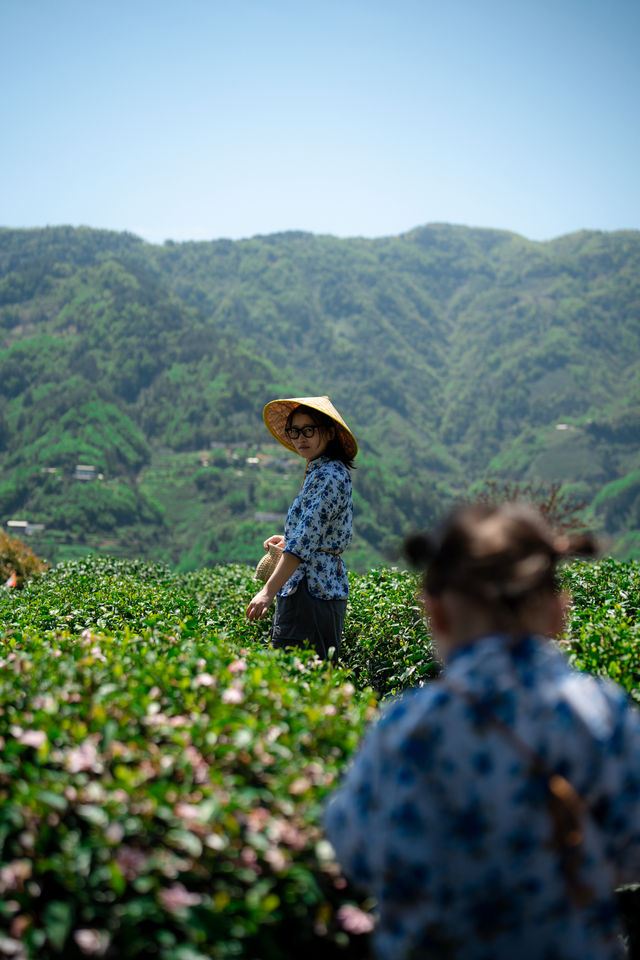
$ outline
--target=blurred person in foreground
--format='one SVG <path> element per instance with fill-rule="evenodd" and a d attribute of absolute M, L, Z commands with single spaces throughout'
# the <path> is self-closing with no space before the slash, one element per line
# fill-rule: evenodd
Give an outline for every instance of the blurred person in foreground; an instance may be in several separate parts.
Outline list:
<path fill-rule="evenodd" d="M 416 535 L 405 544 L 409 559 L 425 568 L 423 600 L 445 668 L 441 678 L 394 701 L 369 732 L 340 789 L 331 798 L 326 813 L 327 832 L 347 876 L 376 898 L 380 916 L 375 938 L 377 956 L 386 960 L 457 958 L 465 960 L 601 960 L 625 956 L 614 889 L 622 883 L 640 881 L 640 714 L 613 683 L 573 671 L 560 651 L 547 641 L 562 631 L 566 599 L 556 583 L 556 563 L 572 553 L 588 553 L 589 543 L 576 544 L 554 534 L 533 507 L 512 504 L 466 506 L 454 513 L 436 539 Z"/>

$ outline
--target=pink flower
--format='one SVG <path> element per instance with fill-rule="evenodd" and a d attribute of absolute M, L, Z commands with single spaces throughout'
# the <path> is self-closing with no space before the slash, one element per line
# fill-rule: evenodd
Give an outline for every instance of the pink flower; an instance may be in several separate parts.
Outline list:
<path fill-rule="evenodd" d="M 12 958 L 12 960 L 27 960 L 27 955 L 21 942 L 17 939 L 15 939 L 15 934 L 11 937 L 2 937 L 2 950 L 3 956 Z"/>
<path fill-rule="evenodd" d="M 66 769 L 71 773 L 75 773 L 94 769 L 98 756 L 95 744 L 90 741 L 85 741 L 80 746 L 71 749 L 67 751 L 65 762 Z"/>
<path fill-rule="evenodd" d="M 195 681 L 195 686 L 215 687 L 217 683 L 217 679 L 211 674 L 206 672 L 202 672 L 196 676 Z"/>
<path fill-rule="evenodd" d="M 83 954 L 90 956 L 104 956 L 110 944 L 110 937 L 106 932 L 86 928 L 74 931 L 74 939 L 78 947 Z"/>
<path fill-rule="evenodd" d="M 247 813 L 246 820 L 250 831 L 256 833 L 261 831 L 269 821 L 271 817 L 270 811 L 263 807 L 255 807 Z"/>
<path fill-rule="evenodd" d="M 4 893 L 8 891 L 12 891 L 22 887 L 23 883 L 31 877 L 32 869 L 30 862 L 27 860 L 15 860 L 0 868 L 0 893 Z"/>
<path fill-rule="evenodd" d="M 170 887 L 164 889 L 159 892 L 158 897 L 163 907 L 169 912 L 175 914 L 187 907 L 196 906 L 202 902 L 202 897 L 198 894 L 193 893 L 188 891 L 182 883 L 177 882 Z"/>
<path fill-rule="evenodd" d="M 200 809 L 197 805 L 184 802 L 181 802 L 175 805 L 174 811 L 175 815 L 180 818 L 186 820 L 198 820 L 200 816 Z"/>
<path fill-rule="evenodd" d="M 273 846 L 268 849 L 264 855 L 265 861 L 269 864 L 276 873 L 284 871 L 287 865 L 287 859 L 280 848 Z"/>
<path fill-rule="evenodd" d="M 194 781 L 199 784 L 205 783 L 209 775 L 209 767 L 206 760 L 198 750 L 190 744 L 184 749 L 184 755 L 191 766 L 193 771 Z"/>
<path fill-rule="evenodd" d="M 310 780 L 306 777 L 298 777 L 292 781 L 292 782 L 289 786 L 289 793 L 293 795 L 298 796 L 304 793 L 311 788 L 312 784 Z"/>
<path fill-rule="evenodd" d="M 221 697 L 221 702 L 229 704 L 238 704 L 244 702 L 244 693 L 242 687 L 238 685 L 235 685 L 224 690 Z"/>
<path fill-rule="evenodd" d="M 37 695 L 34 699 L 32 703 L 33 710 L 45 710 L 49 712 L 55 712 L 56 708 L 56 700 L 50 695 Z"/>
<path fill-rule="evenodd" d="M 168 722 L 168 718 L 163 712 L 148 714 L 144 717 L 142 721 L 145 725 L 154 726 L 160 726 Z"/>
<path fill-rule="evenodd" d="M 290 823 L 285 823 L 281 831 L 280 838 L 282 843 L 295 850 L 302 850 L 306 844 L 306 836 L 297 827 Z"/>
<path fill-rule="evenodd" d="M 31 924 L 31 919 L 24 914 L 20 914 L 12 920 L 9 930 L 11 937 L 15 938 L 19 941 L 21 941 L 26 931 Z M 19 904 L 15 901 L 8 901 L 5 905 L 7 909 L 11 910 L 13 905 L 16 910 L 20 909 Z M 18 958 L 20 955 L 17 949 L 13 955 Z M 5 954 L 7 953 L 5 946 Z M 23 954 L 22 956 L 27 956 Z"/>
<path fill-rule="evenodd" d="M 239 658 L 234 661 L 229 665 L 228 669 L 230 673 L 241 673 L 247 671 L 247 661 L 243 658 Z"/>
<path fill-rule="evenodd" d="M 18 739 L 21 744 L 37 748 L 41 747 L 47 740 L 47 736 L 45 732 L 40 730 L 27 730 L 20 735 Z"/>
<path fill-rule="evenodd" d="M 109 843 L 115 845 L 120 843 L 124 836 L 124 828 L 119 822 L 110 822 L 105 831 L 105 837 Z"/>
<path fill-rule="evenodd" d="M 168 725 L 173 728 L 177 728 L 185 726 L 190 722 L 187 716 L 181 715 L 171 716 L 167 721 Z"/>
<path fill-rule="evenodd" d="M 324 769 L 321 764 L 316 761 L 313 761 L 306 765 L 303 771 L 304 775 L 310 779 L 311 783 L 316 784 L 322 783 L 324 774 Z"/>
<path fill-rule="evenodd" d="M 375 922 L 373 918 L 362 910 L 354 905 L 350 904 L 345 904 L 338 909 L 336 916 L 343 929 L 348 933 L 355 935 L 370 933 L 375 928 Z"/>
<path fill-rule="evenodd" d="M 134 881 L 142 872 L 148 861 L 147 855 L 132 847 L 124 846 L 120 848 L 116 857 L 116 864 L 127 881 Z"/>

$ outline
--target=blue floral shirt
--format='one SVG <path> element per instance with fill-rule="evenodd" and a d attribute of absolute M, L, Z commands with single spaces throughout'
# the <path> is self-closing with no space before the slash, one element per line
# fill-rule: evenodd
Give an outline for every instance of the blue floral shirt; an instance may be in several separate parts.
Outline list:
<path fill-rule="evenodd" d="M 614 888 L 624 882 L 640 882 L 640 715 L 616 686 L 570 669 L 563 655 L 547 641 L 531 637 L 512 646 L 502 637 L 486 637 L 455 653 L 443 678 L 394 701 L 367 737 L 340 790 L 332 796 L 325 815 L 328 834 L 346 874 L 360 887 L 374 894 L 380 911 L 376 940 L 377 955 L 385 960 L 412 958 L 475 960 L 595 960 L 622 957 Z M 526 759 L 487 715 L 486 709 L 505 723 L 552 768 L 571 782 L 591 811 L 584 817 L 582 881 L 592 889 L 587 904 L 579 906 L 570 898 L 552 841 L 544 788 L 530 774 Z"/>
<path fill-rule="evenodd" d="M 303 486 L 288 511 L 285 527 L 285 550 L 300 558 L 301 563 L 277 595 L 283 597 L 295 592 L 305 575 L 308 589 L 313 596 L 323 599 L 347 599 L 349 591 L 347 573 L 340 555 L 351 542 L 353 510 L 351 477 L 345 465 L 340 461 L 321 456 L 309 462 Z"/>

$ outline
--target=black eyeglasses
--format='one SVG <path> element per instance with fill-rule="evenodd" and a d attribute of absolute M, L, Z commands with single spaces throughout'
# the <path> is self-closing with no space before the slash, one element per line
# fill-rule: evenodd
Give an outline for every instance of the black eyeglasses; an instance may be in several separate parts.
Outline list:
<path fill-rule="evenodd" d="M 302 433 L 303 438 L 309 439 L 314 436 L 315 431 L 322 429 L 316 425 L 306 425 L 301 428 L 295 427 L 290 427 L 285 429 L 285 432 L 288 438 L 296 441 Z"/>

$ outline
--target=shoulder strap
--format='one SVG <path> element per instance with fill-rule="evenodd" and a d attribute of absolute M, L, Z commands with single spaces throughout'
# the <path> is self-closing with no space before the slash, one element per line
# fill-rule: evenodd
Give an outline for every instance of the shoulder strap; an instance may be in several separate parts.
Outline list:
<path fill-rule="evenodd" d="M 593 890 L 579 880 L 579 876 L 584 861 L 583 840 L 583 824 L 585 812 L 591 812 L 573 785 L 562 775 L 555 771 L 482 700 L 446 677 L 442 684 L 467 701 L 496 728 L 513 749 L 522 756 L 527 764 L 530 777 L 545 785 L 547 807 L 552 823 L 553 831 L 552 836 L 554 848 L 558 854 L 569 892 L 576 905 L 583 906 L 593 898 Z"/>

